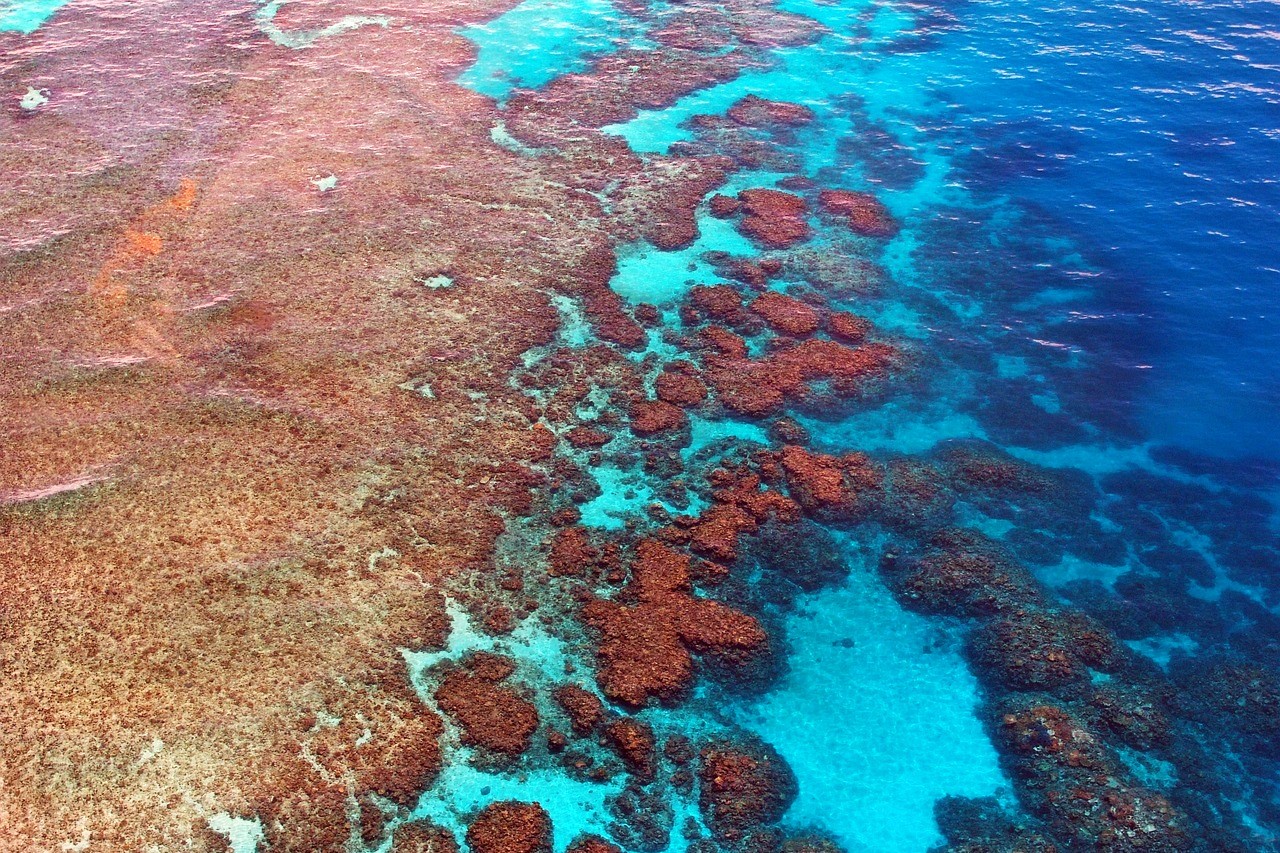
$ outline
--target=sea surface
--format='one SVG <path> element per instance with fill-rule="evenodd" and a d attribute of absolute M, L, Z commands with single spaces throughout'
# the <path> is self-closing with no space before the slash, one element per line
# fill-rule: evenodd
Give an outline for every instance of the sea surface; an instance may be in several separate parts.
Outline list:
<path fill-rule="evenodd" d="M 903 225 L 870 259 L 884 270 L 873 295 L 846 290 L 823 295 L 907 342 L 922 367 L 913 381 L 880 403 L 794 413 L 820 450 L 931 458 L 974 446 L 1062 474 L 1088 495 L 1087 530 L 1065 529 L 1054 508 L 969 497 L 957 509 L 966 522 L 1004 544 L 1058 599 L 1105 624 L 1175 692 L 1235 665 L 1276 673 L 1280 634 L 1280 1 L 1106 2 L 782 0 L 782 9 L 819 20 L 828 32 L 812 44 L 773 48 L 767 65 L 606 129 L 641 154 L 677 153 L 699 143 L 692 116 L 722 114 L 746 95 L 804 104 L 817 119 L 792 135 L 782 168 L 740 169 L 719 192 L 727 195 L 801 174 L 821 186 L 873 191 Z M 696 733 L 731 726 L 755 732 L 790 763 L 799 787 L 783 825 L 829 836 L 851 853 L 922 853 L 944 842 L 934 806 L 943 797 L 993 798 L 1014 815 L 1020 808 L 1008 767 L 993 744 L 988 697 L 964 650 L 968 627 L 903 608 L 879 575 L 887 533 L 842 529 L 830 537 L 849 575 L 826 588 L 756 604 L 787 647 L 785 672 L 763 693 L 707 686 L 688 705 L 640 712 L 655 728 Z M 1275 708 L 1258 710 L 1263 720 L 1215 716 L 1190 707 L 1170 745 L 1125 759 L 1150 788 L 1170 792 L 1188 775 L 1219 799 L 1201 804 L 1250 850 L 1276 850 L 1280 829 L 1280 744 Z M 458 29 L 479 51 L 457 82 L 498 102 L 580 71 L 616 49 L 654 47 L 642 21 L 606 0 L 527 0 L 498 19 Z M 617 792 L 548 768 L 512 775 L 455 761 L 423 797 L 418 812 L 461 833 L 472 809 L 498 799 L 538 800 L 551 813 L 558 851 L 583 831 L 609 832 L 608 798 Z M 677 324 L 676 306 L 693 286 L 722 280 L 706 253 L 759 254 L 747 238 L 703 208 L 695 245 L 668 252 L 642 241 L 622 248 L 612 287 L 629 305 L 656 304 Z M 496 647 L 552 680 L 575 652 L 562 639 L 530 626 L 495 642 L 458 611 L 448 652 L 406 654 L 417 679 L 442 657 Z M 663 486 L 640 468 L 605 466 L 592 471 L 602 493 L 581 508 L 584 525 L 613 531 L 641 515 Z M 768 444 L 765 429 L 744 419 L 695 420 L 685 459 L 709 458 L 726 445 Z M 0 28 L 33 32 L 58 3 L 0 2 Z M 843 238 L 815 219 L 814 246 L 838 256 Z M 679 809 L 696 815 L 693 801 L 677 803 L 669 849 L 685 850 Z M 1203 750 L 1183 765 L 1182 745 L 1195 741 Z M 579 346 L 594 342 L 588 327 L 573 324 Z M 664 354 L 659 334 L 647 352 Z"/>

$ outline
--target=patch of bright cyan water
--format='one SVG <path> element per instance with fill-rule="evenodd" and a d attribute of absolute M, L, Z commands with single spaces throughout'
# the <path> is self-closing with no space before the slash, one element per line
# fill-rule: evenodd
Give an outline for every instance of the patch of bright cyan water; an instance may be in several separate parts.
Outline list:
<path fill-rule="evenodd" d="M 592 833 L 607 837 L 607 827 L 610 821 L 605 805 L 607 797 L 618 792 L 618 787 L 576 780 L 559 768 L 535 768 L 521 771 L 518 775 L 483 770 L 474 767 L 459 754 L 444 763 L 440 776 L 420 800 L 414 814 L 415 818 L 425 818 L 452 831 L 459 838 L 464 838 L 469 818 L 490 803 L 511 800 L 540 803 L 548 812 L 553 825 L 554 849 L 563 851 L 579 834 Z"/>
<path fill-rule="evenodd" d="M 591 57 L 614 51 L 624 45 L 645 46 L 642 24 L 607 0 L 527 0 L 490 22 L 463 28 L 459 32 L 478 46 L 478 59 L 457 81 L 464 86 L 500 101 L 505 100 L 515 88 L 539 88 L 564 74 L 585 70 Z"/>
<path fill-rule="evenodd" d="M 0 0 L 0 31 L 10 31 L 29 34 L 34 32 L 51 17 L 57 10 L 66 5 L 69 0 Z"/>
<path fill-rule="evenodd" d="M 606 530 L 620 530 L 626 526 L 627 520 L 644 515 L 647 508 L 657 502 L 671 512 L 678 512 L 677 508 L 655 498 L 653 484 L 646 475 L 635 470 L 626 470 L 610 465 L 601 465 L 589 470 L 600 490 L 599 496 L 579 507 L 582 515 L 582 523 L 591 528 L 602 528 Z"/>
<path fill-rule="evenodd" d="M 720 280 L 712 266 L 702 258 L 708 251 L 722 251 L 737 255 L 755 255 L 755 247 L 728 222 L 715 218 L 700 210 L 697 216 L 699 237 L 691 246 L 675 251 L 663 251 L 643 241 L 622 248 L 618 253 L 618 270 L 610 284 L 614 291 L 631 303 L 667 304 L 678 300 L 692 287 L 699 284 L 713 284 Z"/>
<path fill-rule="evenodd" d="M 261 32 L 277 45 L 296 50 L 308 49 L 317 41 L 367 26 L 387 27 L 392 21 L 385 15 L 369 16 L 350 15 L 342 17 L 333 23 L 322 28 L 292 31 L 283 30 L 275 22 L 275 17 L 281 7 L 290 0 L 271 0 L 261 6 L 255 13 L 254 18 Z M 334 188 L 321 186 L 321 191 Z"/>
<path fill-rule="evenodd" d="M 808 430 L 816 446 L 830 452 L 858 451 L 915 454 L 928 452 L 941 442 L 962 439 L 985 438 L 984 430 L 972 415 L 952 409 L 945 400 L 929 405 L 905 400 L 901 402 L 891 402 L 879 408 L 856 412 L 842 419 L 834 421 L 802 416 L 796 419 Z"/>
<path fill-rule="evenodd" d="M 779 689 L 739 712 L 740 721 L 778 749 L 799 777 L 799 796 L 784 820 L 796 829 L 816 827 L 832 833 L 853 853 L 919 853 L 942 841 L 933 817 L 933 802 L 945 795 L 986 796 L 1004 792 L 1005 784 L 994 749 L 974 713 L 978 698 L 976 682 L 955 648 L 954 638 L 924 618 L 900 608 L 868 564 L 851 553 L 856 566 L 845 586 L 807 596 L 786 623 L 790 671 Z"/>
<path fill-rule="evenodd" d="M 691 440 L 689 445 L 681 451 L 682 458 L 687 462 L 691 457 L 719 441 L 728 439 L 740 444 L 745 442 L 765 445 L 769 444 L 768 434 L 762 427 L 755 423 L 730 419 L 714 420 L 693 416 L 690 418 L 691 432 Z"/>
<path fill-rule="evenodd" d="M 535 619 L 524 619 L 508 636 L 496 637 L 478 629 L 463 607 L 450 599 L 446 604 L 446 612 L 450 620 L 450 631 L 444 649 L 431 651 L 406 649 L 402 651 L 408 670 L 410 680 L 425 698 L 429 698 L 430 691 L 424 679 L 425 672 L 442 663 L 458 661 L 474 652 L 491 652 L 511 656 L 522 670 L 533 669 L 554 680 L 563 679 L 565 662 L 569 656 L 563 641 L 550 633 Z"/>

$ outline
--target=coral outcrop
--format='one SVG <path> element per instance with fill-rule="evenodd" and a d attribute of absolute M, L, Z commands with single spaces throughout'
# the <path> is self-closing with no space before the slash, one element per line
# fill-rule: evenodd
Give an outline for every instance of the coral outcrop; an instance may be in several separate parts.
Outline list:
<path fill-rule="evenodd" d="M 466 842 L 471 853 L 551 853 L 551 820 L 541 804 L 512 801 L 503 801 L 488 805 L 471 821 L 466 834 Z"/>
<path fill-rule="evenodd" d="M 887 238 L 895 235 L 901 226 L 883 204 L 873 194 L 843 190 L 823 190 L 819 195 L 819 209 L 825 214 L 838 219 L 852 232 L 864 237 Z"/>
<path fill-rule="evenodd" d="M 653 699 L 672 702 L 689 688 L 693 675 L 693 655 L 760 650 L 767 644 L 767 635 L 755 619 L 714 601 L 693 596 L 690 557 L 652 539 L 638 543 L 630 582 L 619 600 L 593 599 L 583 606 L 582 618 L 599 636 L 597 678 L 602 691 L 608 699 L 636 708 Z"/>
<path fill-rule="evenodd" d="M 815 116 L 812 110 L 802 105 L 784 101 L 769 100 L 753 95 L 748 95 L 731 106 L 727 113 L 728 118 L 736 123 L 759 127 L 774 125 L 797 127 L 806 125 L 814 121 Z"/>
<path fill-rule="evenodd" d="M 797 790 L 794 774 L 777 752 L 756 738 L 743 738 L 707 742 L 699 751 L 699 803 L 704 819 L 718 840 L 735 845 L 748 839 L 753 832 L 779 820 L 796 796 Z"/>
<path fill-rule="evenodd" d="M 461 727 L 463 742 L 479 746 L 505 756 L 515 756 L 527 749 L 539 723 L 539 717 L 535 707 L 514 688 L 504 683 L 516 670 L 512 659 L 488 653 L 475 653 L 443 678 L 435 693 L 436 703 Z"/>
<path fill-rule="evenodd" d="M 1066 838 L 1073 847 L 1119 851 L 1154 851 L 1168 853 L 1193 849 L 1188 820 L 1168 799 L 1139 785 L 1107 747 L 1077 719 L 1058 706 L 1011 699 L 1005 706 L 996 737 L 1011 761 L 1015 780 L 1024 803 L 1047 822 L 1055 837 Z"/>
<path fill-rule="evenodd" d="M 764 188 L 744 190 L 737 195 L 744 215 L 738 226 L 746 235 L 767 249 L 781 249 L 791 247 L 808 239 L 812 232 L 807 220 L 808 208 L 803 197 L 782 191 Z"/>

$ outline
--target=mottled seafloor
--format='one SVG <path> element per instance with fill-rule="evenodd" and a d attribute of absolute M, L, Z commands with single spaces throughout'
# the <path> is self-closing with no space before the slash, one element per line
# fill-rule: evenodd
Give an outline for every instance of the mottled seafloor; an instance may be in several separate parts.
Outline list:
<path fill-rule="evenodd" d="M 796 0 L 622 0 L 7 2 L 0 16 L 0 850 L 418 853 L 878 853 L 1058 851 L 1263 851 L 1280 849 L 1280 407 L 1275 376 L 1280 74 L 1274 3 L 1063 6 Z"/>

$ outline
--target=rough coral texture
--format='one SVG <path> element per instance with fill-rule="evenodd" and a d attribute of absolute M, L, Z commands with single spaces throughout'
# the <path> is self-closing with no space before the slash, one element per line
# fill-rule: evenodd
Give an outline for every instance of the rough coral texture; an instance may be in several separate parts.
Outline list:
<path fill-rule="evenodd" d="M 860 236 L 882 238 L 893 237 L 901 226 L 884 205 L 873 195 L 869 193 L 840 190 L 824 190 L 819 195 L 819 207 L 822 212 L 835 217 L 844 223 L 849 230 Z"/>
<path fill-rule="evenodd" d="M 707 388 L 698 376 L 694 367 L 686 362 L 667 366 L 655 381 L 655 389 L 659 400 L 669 404 L 687 408 L 697 405 L 707 397 Z"/>
<path fill-rule="evenodd" d="M 760 359 L 747 358 L 745 346 L 740 346 L 722 330 L 709 339 L 720 352 L 706 355 L 706 377 L 715 390 L 717 399 L 726 407 L 740 414 L 759 417 L 777 413 L 789 402 L 801 401 L 813 395 L 813 382 L 829 382 L 843 393 L 855 393 L 860 387 L 886 376 L 899 354 L 890 344 L 876 343 L 853 347 L 831 340 L 812 338 L 779 346 Z"/>
<path fill-rule="evenodd" d="M 507 658 L 486 653 L 476 653 L 464 662 L 464 667 L 451 671 L 441 681 L 435 693 L 437 705 L 461 727 L 464 741 L 509 756 L 515 756 L 527 749 L 540 720 L 535 707 L 514 688 L 502 683 L 515 671 L 514 662 Z"/>
<path fill-rule="evenodd" d="M 410 813 L 440 771 L 442 720 L 409 688 L 400 649 L 444 649 L 446 592 L 492 636 L 538 620 L 594 659 L 599 692 L 628 711 L 689 696 L 698 668 L 736 690 L 777 651 L 757 617 L 846 576 L 831 527 L 889 536 L 880 573 L 900 602 L 924 613 L 971 620 L 965 650 L 987 697 L 988 722 L 1026 814 L 1005 814 L 1003 804 L 940 805 L 939 822 L 952 850 L 1183 850 L 1203 825 L 1221 828 L 1203 850 L 1248 850 L 1236 766 L 1270 774 L 1280 717 L 1274 613 L 1234 588 L 1185 608 L 1190 583 L 1213 587 L 1217 568 L 1169 537 L 1183 510 L 1262 539 L 1218 493 L 1133 470 L 1102 478 L 1135 548 L 1092 516 L 1098 484 L 1026 463 L 983 441 L 950 442 L 923 456 L 817 452 L 799 420 L 864 405 L 910 357 L 862 317 L 827 306 L 862 304 L 893 285 L 871 255 L 901 226 L 872 194 L 826 189 L 801 173 L 735 197 L 714 193 L 737 168 L 788 174 L 808 167 L 788 146 L 814 115 L 803 106 L 747 96 L 723 115 L 690 118 L 691 140 L 643 157 L 601 128 L 769 65 L 764 47 L 810 43 L 823 28 L 761 0 L 617 6 L 642 20 L 659 49 L 620 48 L 498 106 L 455 83 L 476 52 L 456 30 L 501 15 L 513 0 L 397 5 L 388 23 L 322 36 L 301 53 L 271 42 L 252 17 L 222 4 L 70 4 L 28 41 L 0 32 L 0 78 L 11 91 L 40 78 L 76 94 L 31 117 L 0 110 L 0 128 L 24 144 L 0 146 L 0 283 L 5 294 L 0 365 L 0 848 L 19 850 L 225 850 L 205 821 L 214 812 L 259 819 L 270 851 L 456 851 L 456 839 Z M 534 746 L 540 717 L 508 658 L 484 654 L 431 668 L 426 689 L 485 765 L 558 766 L 582 782 L 618 784 L 606 807 L 612 839 L 631 851 L 663 850 L 678 831 L 701 853 L 831 853 L 826 838 L 789 838 L 778 824 L 795 786 L 778 754 L 745 738 L 692 746 L 568 683 L 554 692 L 553 729 Z M 668 306 L 631 305 L 612 289 L 617 247 L 643 241 L 663 251 L 694 245 L 702 211 L 736 222 L 763 253 L 702 255 L 723 284 L 691 288 L 670 328 Z M 537 804 L 497 803 L 470 817 L 467 845 L 477 853 L 549 850 L 550 820 Z M 580 506 L 601 492 L 588 469 L 607 463 L 654 484 L 655 502 L 610 532 L 583 527 Z M 1100 621 L 1068 608 L 1027 569 L 1057 564 L 1067 553 L 1113 566 L 1131 557 L 1154 569 L 1061 590 Z M 726 440 L 684 456 L 693 416 L 765 418 L 772 447 L 756 453 Z M 275 25 L 308 38 L 349 14 L 385 14 L 376 3 L 277 3 Z M 1222 648 L 1158 668 L 1102 627 L 1105 616 L 1134 644 L 1185 629 Z M 1151 792 L 1128 764 L 1153 759 L 1177 764 L 1178 790 Z M 1255 540 L 1226 553 L 1262 583 L 1277 564 Z M 971 511 L 1014 525 L 1000 544 L 954 525 Z M 695 820 L 678 826 L 668 789 L 699 800 L 712 840 Z M 576 853 L 618 853 L 611 841 L 578 839 Z M 1251 646 L 1229 647 L 1243 624 L 1257 630 Z"/>
<path fill-rule="evenodd" d="M 821 320 L 819 311 L 795 298 L 776 292 L 767 292 L 756 298 L 750 305 L 750 309 L 761 316 L 774 330 L 784 334 L 800 336 L 808 335 L 818 330 Z"/>
<path fill-rule="evenodd" d="M 882 480 L 882 473 L 865 454 L 848 454 L 838 457 L 808 451 L 799 446 L 789 445 L 781 450 L 779 459 L 791 496 L 805 509 L 814 513 L 850 516 L 858 513 L 867 494 L 878 489 Z"/>
<path fill-rule="evenodd" d="M 501 15 L 512 1 L 397 7 L 390 23 L 321 36 L 304 52 L 272 44 L 253 18 L 208 2 L 175 8 L 68 6 L 25 43 L 21 75 L 56 80 L 63 91 L 112 92 L 110 111 L 96 97 L 64 99 L 56 113 L 21 121 L 23 143 L 0 150 L 0 193 L 7 199 L 0 273 L 8 305 L 0 335 L 17 358 L 0 363 L 0 526 L 5 648 L 0 747 L 7 760 L 0 800 L 7 838 L 24 850 L 88 842 L 130 849 L 220 845 L 203 827 L 211 812 L 261 818 L 272 850 L 339 850 L 350 834 L 346 795 L 409 803 L 432 779 L 439 722 L 407 689 L 399 648 L 438 648 L 444 640 L 443 588 L 488 572 L 507 515 L 535 512 L 557 436 L 507 380 L 526 366 L 522 354 L 552 343 L 560 321 L 548 293 L 576 300 L 599 336 L 628 348 L 645 344 L 644 331 L 608 287 L 615 241 L 643 239 L 671 248 L 692 240 L 700 198 L 724 176 L 724 159 L 641 158 L 595 129 L 741 73 L 761 45 L 810 41 L 821 28 L 753 1 L 685 11 L 664 22 L 672 43 L 662 51 L 621 51 L 539 92 L 514 97 L 505 117 L 512 136 L 560 156 L 525 158 L 493 142 L 497 105 L 454 82 L 476 51 L 455 29 Z M 378 4 L 283 3 L 274 23 L 285 32 L 319 33 L 344 16 L 384 15 Z M 523 609 L 515 601 L 481 613 L 491 630 L 510 630 Z M 613 427 L 573 435 L 588 449 Z M 606 218 L 596 193 L 609 188 L 614 214 Z M 6 110 L 5 134 L 20 127 Z M 333 174 L 334 190 L 312 182 Z"/>
<path fill-rule="evenodd" d="M 1193 848 L 1186 816 L 1161 795 L 1139 785 L 1109 749 L 1077 719 L 1058 706 L 1014 701 L 1007 705 L 997 734 L 1000 744 L 1008 748 L 1020 794 L 1033 812 L 1044 818 L 1057 836 L 1067 839 L 1080 848 L 1122 851 L 1181 851 Z"/>
<path fill-rule="evenodd" d="M 797 791 L 795 777 L 786 763 L 772 748 L 757 740 L 745 738 L 708 743 L 701 748 L 699 758 L 700 806 L 705 819 L 717 838 L 730 842 L 740 841 L 754 830 L 777 821 L 795 798 Z"/>
<path fill-rule="evenodd" d="M 563 685 L 554 691 L 554 698 L 569 717 L 573 732 L 581 737 L 590 734 L 604 718 L 604 705 L 597 696 L 584 688 L 576 685 Z"/>
<path fill-rule="evenodd" d="M 753 95 L 748 95 L 731 106 L 727 113 L 730 120 L 741 124 L 759 126 L 779 125 L 791 127 L 803 126 L 813 121 L 815 116 L 812 110 L 802 105 L 784 101 L 769 100 Z"/>
<path fill-rule="evenodd" d="M 807 221 L 807 204 L 803 198 L 784 191 L 760 188 L 745 190 L 739 193 L 738 198 L 744 215 L 739 226 L 746 235 L 766 248 L 775 249 L 787 248 L 804 241 L 810 237 L 811 229 Z"/>
<path fill-rule="evenodd" d="M 425 822 L 412 822 L 399 826 L 395 832 L 391 853 L 456 853 L 458 849 L 457 841 L 449 831 Z"/>
<path fill-rule="evenodd" d="M 641 780 L 651 780 L 654 776 L 656 768 L 655 755 L 656 740 L 652 728 L 646 724 L 629 718 L 623 718 L 608 724 L 604 730 L 605 737 L 630 770 Z"/>
<path fill-rule="evenodd" d="M 653 401 L 641 401 L 634 404 L 631 410 L 631 428 L 637 435 L 646 436 L 678 429 L 687 424 L 687 417 L 679 407 L 660 400 Z"/>
<path fill-rule="evenodd" d="M 635 604 L 597 598 L 584 605 L 581 618 L 599 634 L 597 679 L 607 698 L 636 708 L 653 699 L 671 701 L 681 696 L 693 681 L 693 653 L 763 649 L 768 637 L 755 619 L 712 600 L 697 598 L 692 593 L 689 557 L 651 538 L 637 545 L 631 581 L 625 591 Z"/>
<path fill-rule="evenodd" d="M 621 849 L 617 846 L 604 840 L 598 836 L 588 835 L 577 839 L 569 845 L 568 853 L 621 853 Z"/>
<path fill-rule="evenodd" d="M 512 801 L 503 801 L 488 805 L 471 821 L 466 834 L 466 842 L 471 853 L 551 853 L 551 820 L 541 804 Z"/>

